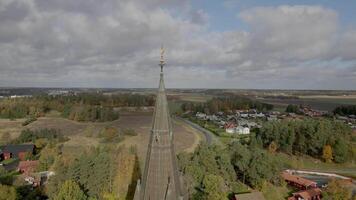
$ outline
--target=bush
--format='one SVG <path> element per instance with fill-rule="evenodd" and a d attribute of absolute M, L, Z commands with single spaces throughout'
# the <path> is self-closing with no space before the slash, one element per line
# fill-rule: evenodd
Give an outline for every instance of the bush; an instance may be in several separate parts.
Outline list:
<path fill-rule="evenodd" d="M 44 138 L 48 140 L 49 142 L 56 143 L 64 142 L 68 140 L 68 138 L 63 135 L 60 131 L 61 130 L 53 129 L 43 129 L 37 130 L 31 131 L 33 130 L 25 129 L 27 130 L 23 130 L 18 138 L 13 141 L 13 143 L 25 143 L 30 142 L 35 143 L 38 139 L 42 139 Z"/>
<path fill-rule="evenodd" d="M 32 117 L 28 119 L 22 123 L 22 126 L 25 126 L 37 120 L 37 118 L 33 117 Z"/>
<path fill-rule="evenodd" d="M 123 135 L 132 136 L 137 136 L 138 135 L 136 131 L 135 133 L 135 130 L 131 129 L 124 129 L 123 131 Z"/>

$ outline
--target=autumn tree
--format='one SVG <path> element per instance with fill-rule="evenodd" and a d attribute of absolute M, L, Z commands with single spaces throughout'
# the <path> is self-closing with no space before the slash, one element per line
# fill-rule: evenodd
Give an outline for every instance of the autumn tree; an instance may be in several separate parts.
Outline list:
<path fill-rule="evenodd" d="M 82 191 L 77 183 L 71 180 L 66 180 L 62 185 L 58 193 L 54 198 L 54 200 L 74 200 L 72 199 L 79 200 L 86 200 L 87 198 L 83 191 Z"/>
<path fill-rule="evenodd" d="M 333 158 L 332 153 L 332 147 L 329 145 L 325 145 L 323 148 L 323 153 L 322 158 L 323 158 L 325 162 L 331 162 Z"/>
<path fill-rule="evenodd" d="M 269 144 L 268 149 L 268 151 L 271 153 L 275 153 L 278 147 L 276 143 L 273 141 Z"/>

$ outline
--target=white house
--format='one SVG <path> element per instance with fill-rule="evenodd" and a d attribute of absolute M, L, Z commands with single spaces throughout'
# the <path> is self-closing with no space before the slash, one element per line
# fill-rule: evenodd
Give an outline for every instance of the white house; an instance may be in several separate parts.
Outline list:
<path fill-rule="evenodd" d="M 240 134 L 248 134 L 250 133 L 250 129 L 247 127 L 237 126 L 239 127 L 230 127 L 225 129 L 225 132 L 231 134 L 235 134 L 233 133 Z"/>
<path fill-rule="evenodd" d="M 197 112 L 196 115 L 197 118 L 202 119 L 206 119 L 206 116 L 208 116 L 204 113 Z"/>
<path fill-rule="evenodd" d="M 230 133 L 231 134 L 235 133 L 236 129 L 237 128 L 227 128 L 225 129 L 226 133 Z"/>
<path fill-rule="evenodd" d="M 236 126 L 236 131 L 234 131 L 238 134 L 249 134 L 250 133 L 250 129 L 247 127 L 238 126 L 237 128 Z"/>

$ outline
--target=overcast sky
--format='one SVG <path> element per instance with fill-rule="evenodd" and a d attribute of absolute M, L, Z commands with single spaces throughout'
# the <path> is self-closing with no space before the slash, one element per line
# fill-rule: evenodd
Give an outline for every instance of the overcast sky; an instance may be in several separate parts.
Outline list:
<path fill-rule="evenodd" d="M 0 87 L 22 86 L 47 87 L 113 87 L 117 88 L 140 87 L 157 87 L 159 74 L 159 49 L 162 43 L 166 48 L 166 56 L 167 66 L 165 70 L 167 87 L 176 88 L 227 88 L 288 89 L 356 89 L 356 1 L 312 0 L 271 0 L 267 1 L 249 0 L 118 0 L 0 0 Z"/>

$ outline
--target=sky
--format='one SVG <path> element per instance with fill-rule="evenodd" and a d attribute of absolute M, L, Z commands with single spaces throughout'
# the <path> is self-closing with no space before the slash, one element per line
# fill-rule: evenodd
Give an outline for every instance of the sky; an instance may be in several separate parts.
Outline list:
<path fill-rule="evenodd" d="M 105 0 L 0 0 L 0 87 L 69 87 L 152 88 L 158 86 L 160 48 L 163 43 L 166 50 L 165 82 L 168 88 L 225 88 L 248 89 L 327 89 L 356 90 L 356 0 L 267 0 Z"/>

